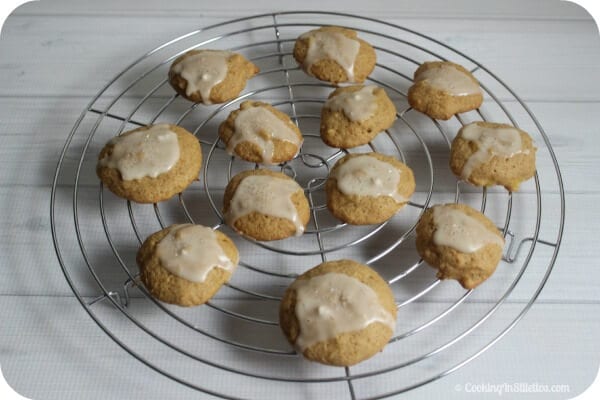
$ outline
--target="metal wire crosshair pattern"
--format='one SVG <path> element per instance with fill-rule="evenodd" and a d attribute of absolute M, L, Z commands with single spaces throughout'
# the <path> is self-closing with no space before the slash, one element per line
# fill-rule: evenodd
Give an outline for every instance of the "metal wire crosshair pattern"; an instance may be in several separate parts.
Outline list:
<path fill-rule="evenodd" d="M 393 396 L 437 380 L 467 364 L 489 349 L 517 324 L 538 297 L 552 269 L 560 246 L 564 223 L 564 191 L 558 164 L 543 128 L 517 94 L 483 65 L 437 40 L 402 27 L 374 19 L 338 13 L 288 12 L 253 16 L 211 26 L 176 38 L 141 56 L 105 85 L 86 107 L 68 137 L 57 166 L 52 189 L 50 216 L 54 243 L 62 271 L 75 296 L 97 325 L 116 343 L 147 367 L 193 390 L 223 398 L 321 398 L 377 399 Z M 346 152 L 326 147 L 318 138 L 320 109 L 332 87 L 301 72 L 290 54 L 297 35 L 319 26 L 332 24 L 354 29 L 377 49 L 378 63 L 367 83 L 384 87 L 399 109 L 395 125 L 366 146 L 351 151 L 378 151 L 396 156 L 414 169 L 418 188 L 410 204 L 387 223 L 372 227 L 349 227 L 333 219 L 324 205 L 323 184 L 332 166 Z M 392 285 L 398 304 L 398 323 L 394 337 L 382 353 L 352 368 L 328 368 L 302 360 L 283 339 L 277 323 L 278 301 L 293 277 L 323 260 L 350 258 L 372 265 Z M 301 183 L 310 201 L 312 219 L 304 236 L 278 242 L 260 243 L 237 236 L 223 224 L 221 205 L 223 189 L 233 174 L 256 166 L 228 156 L 216 134 L 217 126 L 245 99 L 266 100 L 290 115 L 304 134 L 306 140 L 297 159 L 276 167 Z M 116 198 L 99 184 L 93 173 L 98 151 L 109 138 L 128 129 L 156 122 L 180 124 L 195 134 L 203 146 L 204 162 L 201 180 L 170 201 L 153 205 L 138 205 Z M 243 260 L 231 281 L 207 305 L 186 310 L 155 301 L 138 281 L 134 254 L 145 237 L 164 226 L 183 222 L 201 223 L 227 232 L 237 243 Z M 431 204 L 458 200 L 478 207 L 497 223 L 507 240 L 504 258 L 493 277 L 475 290 L 465 291 L 454 282 L 439 282 L 432 269 L 422 263 L 414 248 L 414 227 L 424 209 Z M 474 119 L 509 122 L 530 132 L 538 148 L 538 174 L 515 195 L 498 190 L 481 191 L 457 182 L 447 169 L 448 146 L 459 127 Z M 173 59 L 191 48 L 215 48 L 239 51 L 262 69 L 238 99 L 216 106 L 193 105 L 173 93 L 166 80 L 166 72 Z M 486 98 L 482 108 L 445 122 L 434 121 L 410 109 L 405 99 L 414 69 L 425 60 L 452 60 L 469 68 L 480 81 Z"/>

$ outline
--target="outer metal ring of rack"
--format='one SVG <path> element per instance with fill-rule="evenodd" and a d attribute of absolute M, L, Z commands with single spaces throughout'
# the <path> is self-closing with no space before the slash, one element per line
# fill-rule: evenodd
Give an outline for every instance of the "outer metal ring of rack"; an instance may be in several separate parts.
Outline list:
<path fill-rule="evenodd" d="M 54 245 L 63 273 L 75 296 L 96 324 L 125 351 L 157 372 L 192 389 L 223 398 L 268 398 L 334 395 L 356 399 L 378 399 L 402 393 L 444 377 L 468 363 L 494 345 L 520 321 L 538 297 L 551 272 L 559 250 L 564 224 L 564 189 L 557 160 L 540 123 L 514 91 L 483 65 L 441 42 L 414 31 L 383 21 L 348 14 L 319 12 L 283 12 L 248 17 L 218 24 L 178 37 L 141 56 L 105 85 L 86 107 L 67 138 L 57 166 L 52 188 L 50 215 Z M 156 302 L 138 281 L 134 257 L 137 246 L 150 232 L 175 222 L 195 222 L 224 229 L 218 189 L 238 170 L 257 167 L 228 156 L 214 131 L 219 123 L 245 99 L 266 99 L 291 115 L 305 135 L 305 145 L 296 159 L 277 168 L 303 184 L 311 206 L 312 221 L 303 238 L 289 242 L 263 243 L 236 237 L 243 254 L 240 270 L 224 290 L 229 295 L 192 310 L 183 310 Z M 329 23 L 353 28 L 376 48 L 379 61 L 368 82 L 385 87 L 400 111 L 395 125 L 363 149 L 392 153 L 417 171 L 419 193 L 398 219 L 367 229 L 351 228 L 330 218 L 322 200 L 323 185 L 331 167 L 346 151 L 327 149 L 318 141 L 319 110 L 331 87 L 300 72 L 290 53 L 297 34 Z M 275 315 L 283 289 L 296 275 L 316 262 L 340 257 L 358 257 L 384 274 L 396 293 L 401 318 L 395 335 L 382 354 L 353 368 L 329 368 L 305 364 L 281 338 Z M 90 178 L 98 148 L 111 136 L 131 127 L 149 124 L 161 120 L 181 124 L 194 132 L 202 143 L 205 160 L 202 182 L 165 204 L 141 207 L 115 198 Z M 446 196 L 478 202 L 481 210 L 497 221 L 507 240 L 504 261 L 490 283 L 473 291 L 460 291 L 436 279 L 414 254 L 413 231 L 422 210 Z M 546 159 L 545 170 L 536 173 L 530 192 L 506 195 L 500 192 L 474 192 L 459 184 L 447 186 L 450 179 L 438 159 L 444 157 L 456 128 L 473 119 L 501 119 L 529 130 Z M 239 98 L 219 106 L 208 107 L 189 103 L 170 92 L 165 75 L 170 62 L 188 49 L 226 48 L 241 52 L 261 66 L 261 72 Z M 416 65 L 430 59 L 451 59 L 469 67 L 480 81 L 487 99 L 482 109 L 444 124 L 412 111 L 404 99 Z M 542 213 L 542 184 L 558 194 L 551 205 L 561 212 Z M 276 259 L 280 266 L 268 265 L 264 258 Z M 192 343 L 214 347 L 218 355 Z M 197 374 L 208 374 L 220 379 L 200 379 Z M 239 297 L 254 307 L 239 307 Z M 417 313 L 424 318 L 410 323 Z M 72 225 L 63 218 L 71 213 Z"/>

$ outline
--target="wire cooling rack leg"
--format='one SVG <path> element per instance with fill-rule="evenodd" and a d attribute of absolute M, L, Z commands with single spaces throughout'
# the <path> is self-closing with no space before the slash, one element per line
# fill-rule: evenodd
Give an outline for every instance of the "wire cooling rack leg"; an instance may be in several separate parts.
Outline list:
<path fill-rule="evenodd" d="M 120 295 L 117 291 L 111 291 L 106 294 L 103 294 L 99 296 L 94 298 L 87 303 L 88 306 L 92 306 L 98 303 L 103 300 L 108 299 L 106 298 L 111 297 L 122 307 L 126 307 L 127 305 L 127 301 L 123 301 Z"/>
<path fill-rule="evenodd" d="M 514 258 L 511 258 L 510 254 L 512 253 L 514 245 L 515 245 L 515 235 L 511 230 L 507 230 L 506 232 L 505 239 L 509 241 L 506 250 L 505 254 L 503 256 L 503 260 L 510 263 L 514 262 Z"/>
<path fill-rule="evenodd" d="M 131 288 L 137 285 L 137 282 L 134 280 L 139 278 L 139 274 L 138 274 L 133 278 L 135 279 L 129 278 L 125 281 L 123 285 L 124 301 L 122 305 L 123 307 L 127 307 L 130 303 L 129 288 Z"/>
<path fill-rule="evenodd" d="M 94 298 L 87 303 L 88 306 L 91 306 L 102 300 L 106 298 L 106 294 L 105 296 L 104 294 Z"/>
<path fill-rule="evenodd" d="M 121 296 L 120 296 L 119 292 L 115 291 L 112 291 L 108 293 L 108 296 L 113 298 L 121 307 L 124 307 L 125 305 L 123 301 Z"/>
<path fill-rule="evenodd" d="M 519 241 L 515 249 L 515 242 L 516 244 L 515 235 L 511 230 L 507 231 L 507 235 L 510 239 L 510 242 L 507 248 L 506 253 L 503 257 L 503 260 L 509 263 L 514 263 L 517 259 L 521 250 L 526 243 L 535 241 L 533 237 L 526 237 Z M 541 239 L 538 238 L 535 242 L 549 246 L 557 248 L 558 244 L 553 242 Z"/>

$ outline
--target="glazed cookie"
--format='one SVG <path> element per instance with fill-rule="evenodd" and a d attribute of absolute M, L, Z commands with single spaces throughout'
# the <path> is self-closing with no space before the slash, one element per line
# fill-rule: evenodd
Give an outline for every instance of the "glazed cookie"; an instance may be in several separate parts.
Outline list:
<path fill-rule="evenodd" d="M 424 62 L 414 73 L 414 82 L 408 92 L 408 100 L 411 107 L 426 114 L 432 118 L 446 120 L 450 119 L 454 114 L 465 112 L 479 108 L 484 100 L 479 83 L 470 72 L 460 65 L 448 61 L 438 62 Z"/>
<path fill-rule="evenodd" d="M 241 234 L 262 241 L 278 240 L 303 233 L 310 217 L 310 210 L 308 201 L 302 189 L 293 179 L 282 173 L 263 169 L 244 171 L 233 177 L 225 189 L 223 213 L 227 224 Z"/>
<path fill-rule="evenodd" d="M 266 164 L 278 164 L 293 159 L 298 153 L 304 139 L 299 129 L 291 120 L 289 116 L 266 103 L 250 101 L 246 101 L 240 104 L 240 109 L 232 112 L 219 128 L 219 135 L 227 147 L 227 152 L 250 162 Z"/>
<path fill-rule="evenodd" d="M 373 70 L 376 62 L 376 55 L 372 46 L 365 41 L 357 37 L 357 32 L 350 29 L 333 26 L 327 26 L 304 33 L 296 40 L 293 52 L 293 56 L 306 73 L 318 79 L 336 84 L 343 82 L 349 82 L 362 83 Z"/>
<path fill-rule="evenodd" d="M 474 122 L 462 127 L 453 141 L 451 146 L 450 167 L 456 176 L 472 184 L 485 187 L 496 185 L 500 185 L 513 192 L 518 190 L 520 183 L 534 176 L 536 168 L 536 149 L 530 136 L 525 132 L 511 125 L 486 122 Z"/>
<path fill-rule="evenodd" d="M 181 192 L 197 179 L 202 163 L 202 155 L 200 145 L 196 137 L 182 127 L 166 124 L 160 124 L 139 128 L 122 134 L 109 141 L 100 152 L 96 170 L 98 176 L 105 185 L 116 195 L 138 203 L 154 203 L 169 199 L 174 195 Z"/>
<path fill-rule="evenodd" d="M 374 153 L 348 154 L 337 162 L 331 172 L 326 184 L 327 206 L 333 215 L 344 222 L 355 225 L 377 224 L 385 221 L 392 217 L 395 213 L 405 206 L 415 189 L 414 175 L 411 169 L 403 163 L 393 157 L 373 152 Z"/>
<path fill-rule="evenodd" d="M 138 252 L 136 258 L 140 271 L 140 279 L 151 294 L 161 301 L 182 306 L 192 306 L 205 303 L 216 293 L 223 284 L 229 280 L 239 261 L 238 251 L 231 239 L 221 232 L 200 225 L 183 224 L 170 226 L 149 236 L 144 242 Z"/>
<path fill-rule="evenodd" d="M 258 67 L 241 55 L 233 52 L 218 50 L 191 50 L 177 58 L 172 64 L 169 71 L 169 81 L 175 91 L 185 98 L 193 102 L 206 104 L 223 103 L 237 97 L 244 88 L 248 80 L 259 72 Z"/>
<path fill-rule="evenodd" d="M 308 359 L 329 365 L 348 366 L 356 364 L 371 357 L 383 349 L 390 339 L 394 331 L 397 314 L 397 309 L 392 292 L 388 284 L 372 268 L 348 259 L 323 263 L 299 276 L 286 291 L 280 305 L 280 325 L 288 341 L 302 354 Z"/>
<path fill-rule="evenodd" d="M 366 86 L 359 85 L 335 89 L 329 96 L 322 109 L 320 129 L 321 138 L 327 145 L 346 149 L 366 144 L 372 140 L 382 131 L 391 127 L 396 119 L 396 108 L 383 89 L 376 86 Z"/>
<path fill-rule="evenodd" d="M 464 204 L 446 204 L 433 206 L 424 212 L 416 227 L 416 245 L 418 253 L 429 265 L 438 270 L 437 275 L 438 279 L 456 279 L 465 289 L 473 289 L 492 275 L 501 259 L 504 245 L 504 239 L 494 223 L 478 211 Z"/>

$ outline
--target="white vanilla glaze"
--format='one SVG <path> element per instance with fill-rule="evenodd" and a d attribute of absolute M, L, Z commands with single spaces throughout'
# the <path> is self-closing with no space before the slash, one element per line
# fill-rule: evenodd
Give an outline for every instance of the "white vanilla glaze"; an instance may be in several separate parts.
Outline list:
<path fill-rule="evenodd" d="M 521 136 L 519 132 L 516 128 L 497 128 L 480 125 L 476 123 L 472 123 L 462 127 L 462 137 L 467 140 L 476 142 L 478 149 L 468 159 L 461 172 L 461 177 L 466 180 L 478 166 L 488 161 L 495 156 L 509 158 L 519 153 L 523 153 Z"/>
<path fill-rule="evenodd" d="M 334 61 L 343 68 L 347 76 L 349 82 L 354 81 L 354 65 L 360 46 L 359 41 L 350 38 L 339 32 L 313 30 L 300 36 L 300 39 L 308 39 L 308 48 L 306 56 L 303 62 L 304 68 L 308 74 L 312 75 L 311 68 L 313 64 L 324 59 L 330 59 Z"/>
<path fill-rule="evenodd" d="M 181 224 L 173 228 L 156 246 L 156 253 L 163 267 L 178 277 L 194 282 L 204 282 L 210 271 L 214 268 L 221 268 L 232 272 L 237 265 L 226 254 L 218 242 L 217 235 L 211 228 L 203 226 L 190 224 Z"/>
<path fill-rule="evenodd" d="M 340 334 L 360 330 L 375 322 L 386 324 L 393 331 L 395 327 L 395 317 L 382 306 L 374 290 L 357 279 L 342 273 L 331 272 L 308 279 L 301 279 L 294 282 L 292 286 L 296 291 L 296 299 L 295 314 L 299 323 L 299 334 L 295 344 L 301 351 L 316 343 L 334 338 Z"/>
<path fill-rule="evenodd" d="M 300 148 L 302 140 L 292 128 L 285 122 L 280 119 L 268 109 L 263 107 L 250 107 L 240 111 L 235 119 L 234 128 L 234 132 L 227 145 L 227 149 L 228 153 L 233 155 L 235 147 L 242 142 L 250 142 L 261 148 L 263 164 L 273 164 L 274 148 L 274 140 L 278 140 L 288 142 L 293 144 Z"/>
<path fill-rule="evenodd" d="M 389 196 L 399 203 L 403 203 L 409 200 L 398 192 L 398 187 L 401 177 L 401 172 L 393 165 L 384 161 L 379 160 L 374 157 L 365 154 L 359 156 L 353 157 L 334 170 L 332 175 L 337 181 L 337 186 L 340 191 L 347 195 L 370 196 Z"/>
<path fill-rule="evenodd" d="M 433 241 L 436 245 L 451 247 L 458 251 L 465 253 L 471 253 L 476 251 L 488 244 L 496 244 L 503 248 L 505 239 L 491 231 L 484 225 L 476 219 L 468 215 L 461 210 L 444 205 L 438 205 L 433 207 L 433 220 L 436 228 L 433 237 Z"/>
<path fill-rule="evenodd" d="M 148 177 L 155 178 L 159 175 L 168 171 L 176 164 L 180 156 L 180 151 L 177 134 L 171 130 L 168 124 L 152 125 L 149 129 L 138 131 L 125 135 L 115 137 L 108 143 L 114 146 L 111 154 L 106 156 L 99 160 L 99 165 L 116 169 L 120 172 L 122 179 L 126 181 Z"/>
<path fill-rule="evenodd" d="M 199 90 L 202 97 L 203 104 L 211 104 L 210 95 L 212 88 L 224 80 L 228 72 L 228 68 L 227 61 L 233 53 L 228 51 L 218 50 L 202 50 L 201 52 L 186 57 L 180 62 L 173 66 L 173 72 L 178 74 L 187 81 L 186 92 L 187 97 Z"/>
<path fill-rule="evenodd" d="M 374 93 L 378 86 L 370 85 L 353 92 L 342 92 L 328 99 L 325 104 L 324 107 L 331 109 L 333 111 L 342 111 L 347 118 L 352 121 L 364 121 L 373 116 L 377 109 L 377 99 Z"/>
<path fill-rule="evenodd" d="M 231 200 L 228 211 L 225 215 L 225 219 L 228 225 L 233 226 L 237 219 L 253 212 L 289 220 L 295 225 L 296 231 L 296 236 L 302 235 L 305 229 L 304 225 L 300 219 L 298 212 L 291 198 L 293 194 L 302 189 L 294 180 L 283 179 L 267 175 L 251 175 L 244 178 L 239 184 Z"/>
<path fill-rule="evenodd" d="M 426 80 L 432 86 L 436 88 L 447 92 L 455 96 L 464 96 L 482 93 L 478 83 L 474 81 L 465 73 L 450 65 L 443 64 L 436 68 L 427 69 L 421 72 L 415 77 L 415 81 L 417 82 Z"/>

